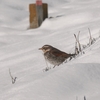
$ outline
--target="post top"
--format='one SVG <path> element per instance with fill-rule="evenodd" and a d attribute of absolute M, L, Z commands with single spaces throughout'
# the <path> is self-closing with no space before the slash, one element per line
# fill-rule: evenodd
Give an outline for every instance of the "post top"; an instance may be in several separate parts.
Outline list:
<path fill-rule="evenodd" d="M 36 5 L 42 5 L 42 0 L 36 0 Z"/>

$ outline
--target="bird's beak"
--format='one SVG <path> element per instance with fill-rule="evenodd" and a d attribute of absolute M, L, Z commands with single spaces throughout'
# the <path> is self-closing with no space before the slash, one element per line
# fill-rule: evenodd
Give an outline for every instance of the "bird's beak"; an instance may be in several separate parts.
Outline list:
<path fill-rule="evenodd" d="M 39 48 L 39 50 L 42 50 L 42 48 Z"/>

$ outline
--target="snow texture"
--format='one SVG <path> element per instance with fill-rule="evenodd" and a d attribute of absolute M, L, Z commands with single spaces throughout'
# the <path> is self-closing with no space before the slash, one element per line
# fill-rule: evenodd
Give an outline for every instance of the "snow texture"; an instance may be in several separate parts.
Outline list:
<path fill-rule="evenodd" d="M 54 17 L 50 19 L 48 17 L 38 29 L 32 29 L 28 30 L 29 24 L 29 3 L 35 3 L 35 0 L 0 0 L 0 100 L 84 100 L 84 95 L 86 98 L 86 100 L 100 100 L 100 38 L 99 40 L 100 34 L 100 0 L 44 0 L 42 1 L 48 3 L 49 7 L 49 17 Z M 96 39 L 95 43 L 90 46 L 84 49 L 84 54 L 80 55 L 74 59 L 52 69 L 53 65 L 48 64 L 48 66 L 52 68 L 46 72 L 42 71 L 47 67 L 42 52 L 37 49 L 43 46 L 43 45 L 48 44 L 68 53 L 75 53 L 75 41 L 74 34 L 78 35 L 79 30 L 80 32 L 79 38 L 81 45 L 87 45 L 89 42 L 89 33 L 88 28 L 90 28 L 92 37 Z M 13 78 L 17 77 L 15 84 L 13 84 L 9 73 L 9 68 Z"/>

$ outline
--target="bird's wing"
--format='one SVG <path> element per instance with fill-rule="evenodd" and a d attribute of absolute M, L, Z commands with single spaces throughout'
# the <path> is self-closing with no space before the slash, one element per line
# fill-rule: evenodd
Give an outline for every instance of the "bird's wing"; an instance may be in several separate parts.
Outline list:
<path fill-rule="evenodd" d="M 67 57 L 69 57 L 69 54 L 66 53 L 59 50 L 52 50 L 51 53 L 52 54 L 59 57 L 62 56 L 66 58 Z"/>

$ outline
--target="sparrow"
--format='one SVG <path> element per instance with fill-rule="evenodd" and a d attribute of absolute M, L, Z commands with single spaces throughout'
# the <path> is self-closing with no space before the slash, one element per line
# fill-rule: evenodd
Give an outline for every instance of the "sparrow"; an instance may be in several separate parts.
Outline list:
<path fill-rule="evenodd" d="M 62 51 L 50 45 L 45 45 L 41 48 L 38 49 L 41 50 L 42 50 L 45 58 L 49 63 L 54 65 L 53 69 L 55 66 L 58 66 L 64 62 L 65 60 L 69 58 L 72 59 L 72 56 L 75 56 L 75 54 L 69 54 Z"/>

